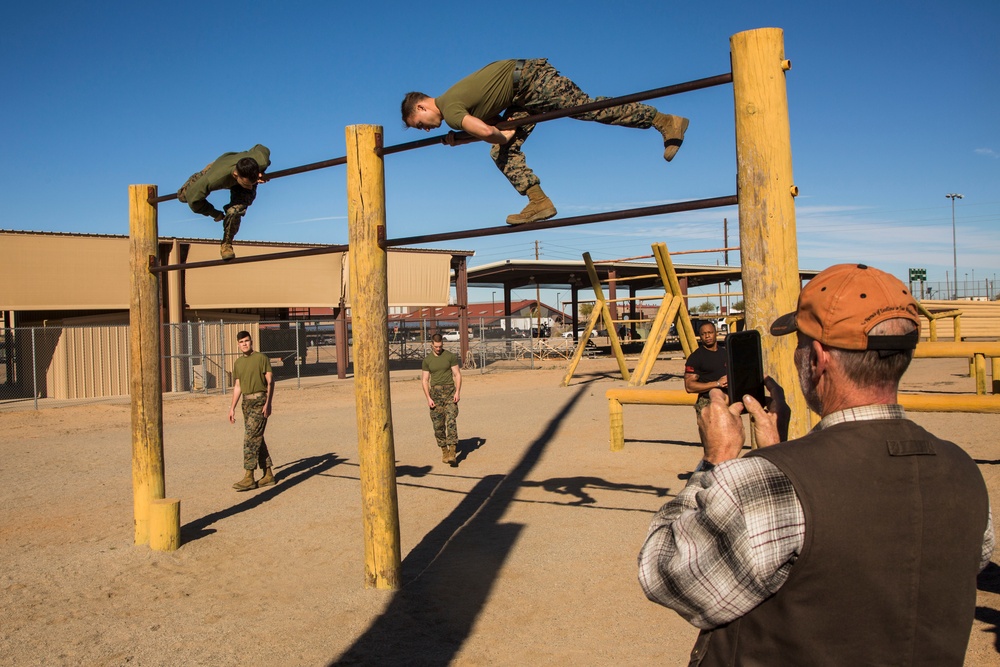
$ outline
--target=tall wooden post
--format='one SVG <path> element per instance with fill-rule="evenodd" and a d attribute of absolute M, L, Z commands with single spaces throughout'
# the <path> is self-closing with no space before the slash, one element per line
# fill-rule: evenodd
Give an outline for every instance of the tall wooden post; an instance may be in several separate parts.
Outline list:
<path fill-rule="evenodd" d="M 801 436 L 809 430 L 808 410 L 800 390 L 794 364 L 795 336 L 772 337 L 767 330 L 776 317 L 795 309 L 800 288 L 794 201 L 797 191 L 793 179 L 785 74 L 791 65 L 784 55 L 783 30 L 775 28 L 764 28 L 738 33 L 730 39 L 734 91 L 740 238 L 743 272 L 742 276 L 747 326 L 762 332 L 765 369 L 784 389 L 792 413 L 789 438 Z"/>
<path fill-rule="evenodd" d="M 388 362 L 388 340 L 387 253 L 379 244 L 386 234 L 384 175 L 383 161 L 376 151 L 382 146 L 382 127 L 374 125 L 355 125 L 346 127 L 347 159 L 347 183 L 350 278 L 350 304 L 353 330 L 355 390 L 365 553 L 365 586 L 386 589 L 398 589 L 401 583 L 401 559 L 393 432 L 391 416 Z"/>
<path fill-rule="evenodd" d="M 129 190 L 130 273 L 130 379 L 134 513 L 134 544 L 147 544 L 150 539 L 149 512 L 151 501 L 165 498 L 160 351 L 160 294 L 157 275 L 149 272 L 149 259 L 157 253 L 158 232 L 157 207 L 147 200 L 158 195 L 155 185 L 130 185 Z"/>

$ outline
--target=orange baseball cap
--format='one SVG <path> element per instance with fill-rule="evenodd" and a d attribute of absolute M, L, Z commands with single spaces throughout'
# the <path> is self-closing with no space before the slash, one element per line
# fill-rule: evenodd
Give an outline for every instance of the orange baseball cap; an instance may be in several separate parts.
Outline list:
<path fill-rule="evenodd" d="M 915 348 L 919 339 L 920 323 L 917 304 L 906 285 L 893 276 L 878 269 L 861 264 L 838 264 L 825 269 L 807 283 L 800 293 L 796 311 L 779 317 L 770 327 L 771 335 L 780 336 L 798 331 L 828 346 L 849 350 L 907 350 Z M 868 333 L 876 324 L 892 318 L 907 318 L 917 325 L 917 330 L 905 335 L 868 337 Z"/>

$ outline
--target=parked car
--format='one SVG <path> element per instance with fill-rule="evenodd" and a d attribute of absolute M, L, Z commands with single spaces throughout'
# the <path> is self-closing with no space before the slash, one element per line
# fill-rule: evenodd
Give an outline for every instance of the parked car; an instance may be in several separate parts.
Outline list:
<path fill-rule="evenodd" d="M 569 338 L 573 338 L 573 331 L 567 331 L 562 334 L 562 337 Z M 577 331 L 577 338 L 583 337 L 585 330 L 581 329 Z M 593 329 L 591 332 L 591 338 L 596 337 L 598 334 L 597 330 Z"/>
<path fill-rule="evenodd" d="M 460 333 L 457 331 L 449 331 L 442 333 L 442 341 L 452 342 L 456 342 L 460 341 Z M 468 334 L 468 338 L 473 338 L 473 333 L 470 331 Z"/>

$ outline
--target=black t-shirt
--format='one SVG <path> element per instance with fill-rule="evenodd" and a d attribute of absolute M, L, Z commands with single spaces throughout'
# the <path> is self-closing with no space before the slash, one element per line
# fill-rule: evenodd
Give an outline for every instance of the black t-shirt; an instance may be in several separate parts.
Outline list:
<path fill-rule="evenodd" d="M 696 374 L 698 382 L 715 382 L 728 374 L 726 349 L 719 343 L 715 352 L 710 351 L 704 347 L 700 347 L 689 356 L 685 365 L 685 374 Z M 707 396 L 709 392 L 702 392 L 698 396 Z"/>

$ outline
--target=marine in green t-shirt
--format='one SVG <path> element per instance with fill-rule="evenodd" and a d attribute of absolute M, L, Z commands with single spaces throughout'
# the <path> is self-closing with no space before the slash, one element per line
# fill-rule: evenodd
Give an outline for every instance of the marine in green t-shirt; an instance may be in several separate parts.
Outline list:
<path fill-rule="evenodd" d="M 243 454 L 244 478 L 232 485 L 238 491 L 247 491 L 255 488 L 276 484 L 272 471 L 272 463 L 264 436 L 268 418 L 271 413 L 274 387 L 272 370 L 268 356 L 254 350 L 251 335 L 246 331 L 240 331 L 237 335 L 237 342 L 241 355 L 234 363 L 233 369 L 234 385 L 230 410 L 228 416 L 230 423 L 235 423 L 235 408 L 241 401 L 245 427 Z M 263 477 L 255 482 L 254 470 L 259 467 L 264 471 Z"/>
<path fill-rule="evenodd" d="M 458 440 L 457 427 L 458 405 L 460 398 L 462 380 L 458 356 L 445 349 L 441 334 L 434 334 L 431 339 L 432 352 L 424 358 L 422 363 L 421 384 L 428 406 L 437 444 L 442 450 L 442 461 L 453 466 L 457 465 L 457 450 Z"/>
<path fill-rule="evenodd" d="M 428 131 L 438 128 L 444 122 L 454 129 L 463 131 L 473 138 L 492 144 L 491 157 L 516 190 L 530 200 L 521 212 L 507 217 L 507 223 L 512 225 L 545 220 L 556 215 L 557 211 L 551 201 L 540 188 L 540 180 L 527 165 L 521 148 L 534 128 L 534 124 L 523 124 L 513 129 L 498 130 L 496 123 L 503 121 L 516 121 L 545 112 L 573 108 L 597 101 L 586 94 L 572 81 L 563 76 L 544 59 L 496 61 L 462 79 L 436 98 L 419 92 L 410 92 L 404 97 L 401 108 L 403 122 L 409 127 Z M 665 161 L 672 160 L 683 140 L 689 121 L 685 118 L 661 113 L 651 106 L 639 103 L 628 103 L 613 107 L 589 111 L 571 116 L 576 119 L 642 129 L 654 127 L 662 134 Z M 446 143 L 456 145 L 461 138 L 450 132 L 445 138 Z"/>

